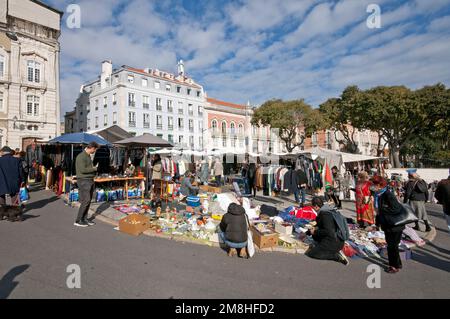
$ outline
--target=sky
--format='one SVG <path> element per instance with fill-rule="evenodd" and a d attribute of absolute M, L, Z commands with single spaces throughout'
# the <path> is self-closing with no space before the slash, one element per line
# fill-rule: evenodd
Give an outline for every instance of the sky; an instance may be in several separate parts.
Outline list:
<path fill-rule="evenodd" d="M 414 89 L 440 82 L 450 86 L 450 0 L 337 0 L 333 1 L 315 0 L 237 0 L 233 1 L 207 0 L 43 0 L 48 4 L 66 13 L 68 4 L 78 4 L 81 9 L 81 28 L 68 28 L 66 21 L 70 13 L 63 15 L 61 41 L 61 97 L 63 113 L 72 110 L 82 84 L 95 79 L 100 75 L 102 60 L 111 59 L 116 69 L 125 64 L 137 68 L 153 68 L 176 73 L 178 59 L 184 59 L 187 74 L 204 87 L 208 96 L 235 103 L 259 105 L 273 98 L 286 100 L 303 99 L 315 108 L 329 98 L 338 97 L 346 86 L 356 85 L 363 89 L 381 85 L 404 85 Z M 367 5 L 376 3 L 381 10 L 381 28 L 369 28 L 366 21 L 373 12 L 367 12 Z"/>

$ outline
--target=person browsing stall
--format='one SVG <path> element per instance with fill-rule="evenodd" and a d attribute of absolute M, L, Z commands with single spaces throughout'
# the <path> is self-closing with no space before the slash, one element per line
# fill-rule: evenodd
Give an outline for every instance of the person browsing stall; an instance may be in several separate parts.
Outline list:
<path fill-rule="evenodd" d="M 308 250 L 305 254 L 310 258 L 322 260 L 332 260 L 346 265 L 350 264 L 348 260 L 341 250 L 343 249 L 345 242 L 337 234 L 338 230 L 338 226 L 335 221 L 333 214 L 337 213 L 334 208 L 324 203 L 320 197 L 314 197 L 312 200 L 312 206 L 314 210 L 319 212 L 316 219 L 317 225 L 315 228 L 309 230 L 306 234 L 312 236 L 316 244 L 316 245 Z"/>
<path fill-rule="evenodd" d="M 194 186 L 193 185 L 194 179 L 195 181 L 193 174 L 192 174 L 188 171 L 183 179 L 181 184 L 180 193 L 184 196 L 197 196 L 199 192 L 199 188 Z"/>
<path fill-rule="evenodd" d="M 95 142 L 91 142 L 77 157 L 75 162 L 79 195 L 80 206 L 77 218 L 74 225 L 78 227 L 86 227 L 95 225 L 95 223 L 87 219 L 88 214 L 95 187 L 94 178 L 96 176 L 98 165 L 94 166 L 92 158 L 94 157 L 96 152 L 99 148 L 99 145 Z"/>

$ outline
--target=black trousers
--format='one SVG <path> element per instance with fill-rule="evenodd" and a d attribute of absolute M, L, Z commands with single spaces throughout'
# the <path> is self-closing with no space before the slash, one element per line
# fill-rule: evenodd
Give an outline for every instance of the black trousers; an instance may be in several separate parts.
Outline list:
<path fill-rule="evenodd" d="M 218 187 L 221 187 L 222 185 L 222 176 L 220 175 L 216 176 L 215 175 L 216 182 Z"/>
<path fill-rule="evenodd" d="M 94 180 L 92 179 L 78 179 L 77 184 L 78 184 L 79 196 L 80 206 L 76 222 L 79 222 L 84 220 L 87 218 L 90 206 L 95 188 Z"/>
<path fill-rule="evenodd" d="M 341 200 L 340 200 L 338 196 L 336 196 L 333 192 L 330 196 L 333 201 L 334 202 L 336 207 L 341 208 L 342 206 Z"/>
<path fill-rule="evenodd" d="M 341 260 L 339 256 L 339 251 L 343 248 L 344 244 L 343 242 L 342 247 L 342 248 L 337 251 L 333 251 L 325 249 L 322 248 L 320 244 L 315 246 L 308 250 L 305 254 L 309 257 L 314 259 L 323 260 L 331 260 L 339 262 Z"/>
<path fill-rule="evenodd" d="M 399 250 L 399 246 L 401 239 L 403 231 L 397 231 L 395 232 L 385 232 L 385 238 L 387 243 L 387 247 L 389 264 L 390 266 L 398 269 L 402 267 L 402 263 L 400 257 Z"/>
<path fill-rule="evenodd" d="M 256 182 L 254 178 L 249 178 L 248 180 L 248 184 L 250 193 L 254 192 L 253 193 L 253 196 L 256 197 Z"/>

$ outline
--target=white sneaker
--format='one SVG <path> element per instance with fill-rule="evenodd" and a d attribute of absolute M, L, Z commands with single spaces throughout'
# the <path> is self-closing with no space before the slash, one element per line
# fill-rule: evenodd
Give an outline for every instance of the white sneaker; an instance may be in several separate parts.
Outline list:
<path fill-rule="evenodd" d="M 86 222 L 80 221 L 81 222 L 76 222 L 75 221 L 74 226 L 79 227 L 80 227 L 84 228 L 89 226 Z"/>
<path fill-rule="evenodd" d="M 348 259 L 342 251 L 341 250 L 338 254 L 340 259 L 340 262 L 346 266 L 350 265 L 349 264 L 349 260 Z"/>

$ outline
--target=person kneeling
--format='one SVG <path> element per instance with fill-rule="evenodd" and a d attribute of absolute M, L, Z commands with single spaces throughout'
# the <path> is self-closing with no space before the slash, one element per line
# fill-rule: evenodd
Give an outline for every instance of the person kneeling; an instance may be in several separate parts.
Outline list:
<path fill-rule="evenodd" d="M 307 231 L 307 235 L 311 235 L 317 244 L 305 253 L 308 257 L 321 260 L 333 260 L 341 263 L 345 265 L 349 265 L 349 262 L 345 255 L 341 252 L 344 246 L 345 242 L 337 237 L 337 226 L 333 216 L 333 208 L 330 206 L 324 203 L 322 199 L 318 197 L 313 197 L 312 204 L 314 210 L 319 212 L 316 219 L 317 227 Z"/>
<path fill-rule="evenodd" d="M 240 250 L 239 251 L 239 257 L 243 258 L 247 258 L 247 242 L 248 238 L 247 227 L 247 221 L 245 209 L 241 206 L 235 203 L 231 203 L 228 208 L 228 212 L 224 215 L 221 222 L 219 226 L 221 231 L 219 235 L 227 247 L 228 251 L 228 256 L 232 257 L 237 253 L 236 249 Z"/>

